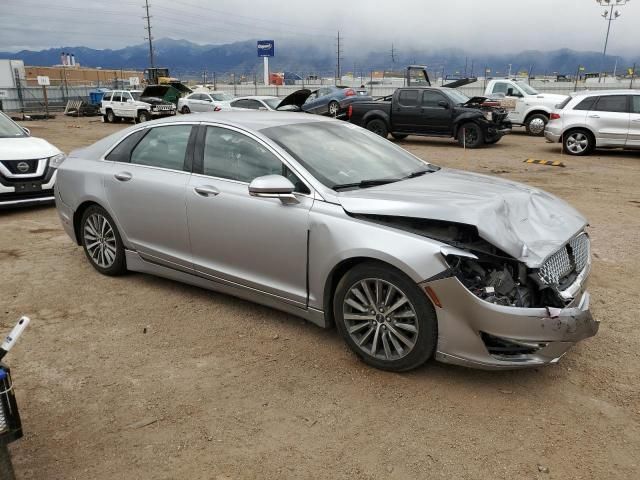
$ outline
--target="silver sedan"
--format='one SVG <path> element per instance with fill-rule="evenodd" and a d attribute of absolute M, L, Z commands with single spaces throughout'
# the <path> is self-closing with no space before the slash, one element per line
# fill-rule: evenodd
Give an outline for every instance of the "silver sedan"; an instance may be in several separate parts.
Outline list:
<path fill-rule="evenodd" d="M 591 265 L 586 220 L 564 201 L 537 189 L 491 177 L 442 168 L 422 161 L 396 145 L 354 125 L 322 117 L 296 113 L 224 112 L 161 120 L 134 126 L 71 154 L 59 169 L 56 192 L 57 209 L 66 232 L 84 251 L 93 268 L 106 275 L 122 275 L 128 270 L 153 274 L 248 299 L 300 316 L 324 328 L 335 325 L 349 347 L 367 363 L 381 369 L 400 371 L 416 368 L 432 357 L 445 362 L 488 369 L 532 367 L 557 362 L 575 342 L 594 335 L 599 327 L 589 312 L 589 295 L 584 289 Z"/>

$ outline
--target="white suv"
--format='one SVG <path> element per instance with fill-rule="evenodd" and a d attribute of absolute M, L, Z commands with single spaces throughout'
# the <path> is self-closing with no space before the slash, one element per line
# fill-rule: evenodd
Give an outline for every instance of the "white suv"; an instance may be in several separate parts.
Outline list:
<path fill-rule="evenodd" d="M 640 149 L 640 92 L 636 90 L 608 90 L 610 91 L 584 92 L 574 95 L 558 106 L 556 110 L 551 113 L 550 120 L 545 129 L 545 136 L 548 142 L 561 143 L 566 154 L 573 155 L 587 155 L 597 148 L 615 148 Z"/>
<path fill-rule="evenodd" d="M 176 114 L 176 105 L 157 98 L 145 97 L 141 96 L 143 92 L 138 90 L 115 90 L 104 93 L 101 105 L 101 113 L 105 122 L 109 123 L 114 122 L 118 122 L 124 118 L 132 119 L 137 122 L 144 122 L 152 119 Z"/>

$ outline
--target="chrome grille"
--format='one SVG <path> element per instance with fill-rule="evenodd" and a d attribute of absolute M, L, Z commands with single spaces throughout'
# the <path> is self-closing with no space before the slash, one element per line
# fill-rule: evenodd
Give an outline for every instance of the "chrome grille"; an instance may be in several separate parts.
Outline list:
<path fill-rule="evenodd" d="M 580 273 L 588 265 L 590 252 L 589 239 L 587 235 L 583 233 L 571 239 L 569 243 L 548 258 L 540 268 L 539 273 L 542 280 L 547 284 L 554 285 L 558 285 L 563 278 L 573 272 Z"/>

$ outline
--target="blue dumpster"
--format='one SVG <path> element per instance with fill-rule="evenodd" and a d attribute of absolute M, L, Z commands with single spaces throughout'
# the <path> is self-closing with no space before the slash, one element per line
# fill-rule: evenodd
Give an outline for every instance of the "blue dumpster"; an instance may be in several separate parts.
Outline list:
<path fill-rule="evenodd" d="M 90 102 L 93 105 L 101 105 L 101 103 L 103 96 L 105 92 L 106 92 L 110 90 L 106 88 L 99 88 L 89 92 L 89 96 Z"/>

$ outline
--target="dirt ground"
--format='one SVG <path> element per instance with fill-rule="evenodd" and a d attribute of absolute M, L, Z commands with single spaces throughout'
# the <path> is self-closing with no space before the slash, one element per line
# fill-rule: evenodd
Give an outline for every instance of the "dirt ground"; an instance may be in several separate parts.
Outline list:
<path fill-rule="evenodd" d="M 465 152 L 449 141 L 415 138 L 400 142 L 405 148 L 436 164 L 486 173 L 539 186 L 571 202 L 590 219 L 594 261 L 590 287 L 593 313 L 602 322 L 599 334 L 573 348 L 556 367 L 521 372 L 484 372 L 433 363 L 406 374 L 385 373 L 367 367 L 346 349 L 335 331 L 324 331 L 289 315 L 220 294 L 141 274 L 110 278 L 97 274 L 62 230 L 53 206 L 0 213 L 0 326 L 5 332 L 22 313 L 32 316 L 32 324 L 7 360 L 11 364 L 26 436 L 10 446 L 19 479 L 304 479 L 640 479 L 640 329 L 638 325 L 640 264 L 640 153 L 606 152 L 583 159 L 562 156 L 558 146 L 516 132 L 491 148 Z M 53 121 L 26 123 L 34 135 L 44 137 L 67 152 L 90 143 L 122 127 L 88 119 L 59 118 Z M 524 164 L 526 158 L 563 160 L 567 168 Z"/>

